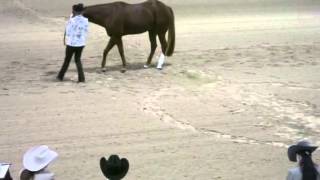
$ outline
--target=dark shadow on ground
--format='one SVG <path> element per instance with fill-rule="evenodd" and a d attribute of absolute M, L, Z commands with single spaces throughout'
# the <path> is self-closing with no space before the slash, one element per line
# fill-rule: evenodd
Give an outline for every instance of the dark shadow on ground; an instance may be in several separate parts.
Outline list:
<path fill-rule="evenodd" d="M 138 63 L 128 63 L 126 69 L 127 67 L 127 71 L 135 71 L 146 70 L 146 68 L 144 68 L 145 63 L 141 63 L 137 62 Z M 103 73 L 106 72 L 120 71 L 122 67 L 122 65 L 114 65 L 112 66 L 106 66 L 105 71 L 103 71 Z M 101 73 L 102 71 L 103 70 L 99 67 L 93 67 L 89 68 L 85 68 L 85 72 L 90 73 Z M 156 68 L 156 64 L 151 64 L 148 69 L 154 69 Z M 167 67 L 172 65 L 173 64 L 167 63 L 164 65 Z"/>
<path fill-rule="evenodd" d="M 112 66 L 108 66 L 102 71 L 101 67 L 92 67 L 84 68 L 84 72 L 85 74 L 87 73 L 108 74 L 108 72 L 112 72 L 119 71 L 119 73 L 123 65 L 114 65 Z M 127 72 L 130 71 L 141 71 L 149 69 L 152 69 L 156 71 L 159 69 L 156 69 L 156 64 L 151 64 L 148 69 L 144 68 L 144 63 L 140 63 L 136 62 L 138 63 L 128 63 L 127 66 Z M 57 82 L 56 76 L 57 76 L 59 69 L 56 70 L 58 71 L 48 71 L 43 73 L 41 79 L 45 81 L 52 82 Z M 67 74 L 68 72 L 77 73 L 77 69 L 73 68 L 71 69 L 70 69 L 65 73 Z M 167 63 L 164 66 L 164 68 L 171 66 L 173 64 Z M 68 79 L 66 76 L 64 80 L 65 81 L 71 81 L 71 79 Z"/>

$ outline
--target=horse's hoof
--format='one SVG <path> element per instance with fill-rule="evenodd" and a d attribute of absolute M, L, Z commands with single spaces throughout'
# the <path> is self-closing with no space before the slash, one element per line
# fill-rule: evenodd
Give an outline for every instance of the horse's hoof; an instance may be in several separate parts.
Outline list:
<path fill-rule="evenodd" d="M 127 72 L 126 71 L 125 67 L 124 69 L 123 67 L 120 72 L 123 73 Z"/>
<path fill-rule="evenodd" d="M 102 73 L 103 72 L 106 72 L 106 68 L 101 68 Z"/>
<path fill-rule="evenodd" d="M 147 65 L 142 66 L 145 68 L 149 68 L 149 66 Z"/>

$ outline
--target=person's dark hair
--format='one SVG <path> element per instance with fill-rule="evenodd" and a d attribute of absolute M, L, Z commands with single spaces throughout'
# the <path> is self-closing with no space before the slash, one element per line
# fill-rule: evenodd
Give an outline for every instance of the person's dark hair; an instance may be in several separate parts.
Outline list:
<path fill-rule="evenodd" d="M 309 151 L 303 151 L 296 153 L 298 154 L 302 157 L 301 161 L 299 163 L 302 173 L 302 180 L 316 180 L 319 174 L 311 157 L 311 152 Z"/>
<path fill-rule="evenodd" d="M 21 172 L 20 179 L 21 180 L 31 180 L 33 177 L 35 173 L 35 172 L 30 171 L 26 169 L 25 169 Z"/>
<path fill-rule="evenodd" d="M 82 12 L 84 9 L 84 5 L 81 3 L 77 4 L 76 4 L 72 6 L 72 10 L 75 12 Z"/>

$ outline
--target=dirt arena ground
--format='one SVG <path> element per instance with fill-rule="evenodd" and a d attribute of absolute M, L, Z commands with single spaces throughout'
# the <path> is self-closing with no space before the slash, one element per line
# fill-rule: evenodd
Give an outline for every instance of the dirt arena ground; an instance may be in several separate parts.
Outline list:
<path fill-rule="evenodd" d="M 100 70 L 102 52 L 108 40 L 105 30 L 91 23 L 87 46 L 83 53 L 83 62 L 86 78 L 86 84 L 77 84 L 77 72 L 73 62 L 63 83 L 55 81 L 55 77 L 63 62 L 65 48 L 62 43 L 65 22 L 70 13 L 71 5 L 79 1 L 49 0 L 1 0 L 0 15 L 0 161 L 14 163 L 10 170 L 16 180 L 22 165 L 22 155 L 32 145 L 47 144 L 59 153 L 59 159 L 49 168 L 56 173 L 56 179 L 67 180 L 86 179 L 95 180 L 104 179 L 100 171 L 98 162 L 101 157 L 116 153 L 129 159 L 130 169 L 126 179 L 136 180 L 189 179 L 206 179 L 280 180 L 286 177 L 287 169 L 295 165 L 289 162 L 286 154 L 287 146 L 300 138 L 308 138 L 320 146 L 319 128 L 320 123 L 320 2 L 312 0 L 239 0 L 235 2 L 231 0 L 168 0 L 164 1 L 174 9 L 176 21 L 176 49 L 174 55 L 166 60 L 165 68 L 161 71 L 155 69 L 157 57 L 153 59 L 153 67 L 144 70 L 143 66 L 150 50 L 147 34 L 124 37 L 125 53 L 128 63 L 128 70 L 125 74 L 120 73 L 121 63 L 117 49 L 113 49 L 108 56 L 106 73 Z M 82 0 L 85 5 L 112 2 L 109 0 Z M 315 161 L 320 162 L 319 151 L 314 154 Z M 142 1 L 125 1 L 133 3 Z M 160 54 L 159 47 L 156 56 Z"/>

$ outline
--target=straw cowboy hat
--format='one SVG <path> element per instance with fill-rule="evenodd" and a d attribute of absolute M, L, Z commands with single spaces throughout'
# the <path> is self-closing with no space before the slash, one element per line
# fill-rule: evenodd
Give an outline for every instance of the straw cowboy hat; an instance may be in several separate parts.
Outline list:
<path fill-rule="evenodd" d="M 49 149 L 48 146 L 44 145 L 40 145 L 42 146 L 38 146 L 31 148 L 24 154 L 23 159 L 23 164 L 24 168 L 28 170 L 33 172 L 38 171 L 42 169 L 48 165 L 58 157 L 58 154 L 54 151 Z"/>
<path fill-rule="evenodd" d="M 100 167 L 105 177 L 111 180 L 116 179 L 121 179 L 127 174 L 129 167 L 129 163 L 127 159 L 125 158 L 120 159 L 118 155 L 111 155 L 107 161 L 103 156 L 100 160 Z"/>
<path fill-rule="evenodd" d="M 296 144 L 295 145 L 291 145 L 288 149 L 288 157 L 290 161 L 297 162 L 297 156 L 296 158 L 297 153 L 305 151 L 307 151 L 311 153 L 317 149 L 319 147 L 312 145 L 311 144 L 308 140 L 302 140 L 300 141 Z"/>

